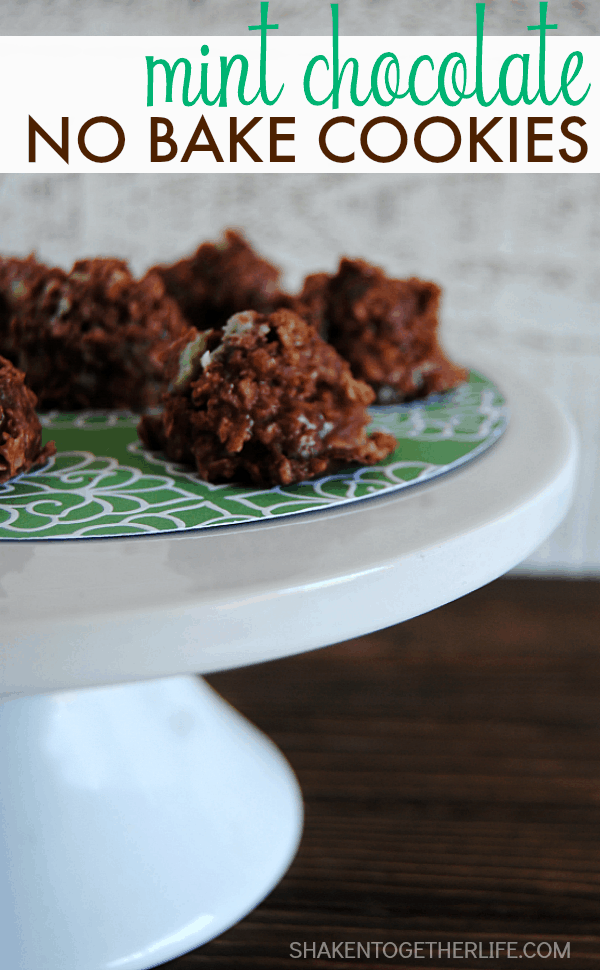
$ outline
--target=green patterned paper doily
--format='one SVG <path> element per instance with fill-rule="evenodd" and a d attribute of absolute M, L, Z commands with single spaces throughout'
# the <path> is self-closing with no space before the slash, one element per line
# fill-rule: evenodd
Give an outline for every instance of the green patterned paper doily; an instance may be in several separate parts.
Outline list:
<path fill-rule="evenodd" d="M 55 412 L 42 416 L 45 440 L 55 439 L 58 453 L 47 466 L 0 487 L 0 539 L 54 539 L 141 535 L 244 523 L 340 505 L 398 489 L 432 478 L 478 455 L 498 438 L 507 424 L 507 405 L 495 385 L 474 371 L 467 382 L 448 394 L 410 404 L 372 409 L 372 427 L 395 435 L 399 445 L 392 455 L 376 466 L 355 468 L 301 484 L 268 489 L 237 485 L 212 485 L 198 479 L 192 471 L 144 450 L 136 435 L 137 417 L 125 412 L 68 414 Z"/>

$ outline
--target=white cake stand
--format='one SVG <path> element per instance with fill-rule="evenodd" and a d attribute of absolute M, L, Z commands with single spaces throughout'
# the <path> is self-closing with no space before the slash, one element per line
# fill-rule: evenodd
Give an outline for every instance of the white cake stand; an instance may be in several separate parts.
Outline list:
<path fill-rule="evenodd" d="M 254 524 L 175 534 L 114 539 L 0 542 L 0 689 L 5 699 L 0 709 L 0 949 L 6 970 L 140 970 L 158 965 L 213 938 L 252 909 L 278 881 L 295 853 L 301 827 L 301 800 L 293 774 L 278 750 L 193 674 L 218 671 L 313 649 L 408 619 L 461 596 L 501 575 L 532 552 L 559 523 L 570 504 L 575 472 L 576 446 L 573 431 L 559 409 L 543 394 L 509 377 L 493 374 L 511 405 L 511 423 L 502 439 L 485 455 L 440 479 L 349 507 Z"/>

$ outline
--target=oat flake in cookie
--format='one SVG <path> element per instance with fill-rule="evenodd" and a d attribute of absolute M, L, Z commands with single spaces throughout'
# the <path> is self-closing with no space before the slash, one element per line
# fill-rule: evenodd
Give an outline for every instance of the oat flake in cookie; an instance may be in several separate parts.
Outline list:
<path fill-rule="evenodd" d="M 171 384 L 162 417 L 144 417 L 138 430 L 146 447 L 164 451 L 170 459 L 195 466 L 201 478 L 211 482 L 248 481 L 262 485 L 286 485 L 328 473 L 353 463 L 373 465 L 394 451 L 396 440 L 390 435 L 378 431 L 368 437 L 365 430 L 370 420 L 366 408 L 375 398 L 369 386 L 352 377 L 348 364 L 318 336 L 315 329 L 290 310 L 281 309 L 266 317 L 250 310 L 231 317 L 222 332 L 191 330 L 171 347 L 165 369 Z"/>
<path fill-rule="evenodd" d="M 35 412 L 36 396 L 25 384 L 25 375 L 4 358 L 0 356 L 0 485 L 5 483 L 16 476 L 44 464 L 56 451 L 53 441 L 42 448 L 40 422 Z"/>

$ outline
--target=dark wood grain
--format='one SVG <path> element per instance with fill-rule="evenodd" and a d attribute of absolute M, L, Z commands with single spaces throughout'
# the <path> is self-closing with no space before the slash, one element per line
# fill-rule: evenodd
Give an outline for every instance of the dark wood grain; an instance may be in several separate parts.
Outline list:
<path fill-rule="evenodd" d="M 286 877 L 264 902 L 241 923 L 207 945 L 166 965 L 172 970 L 285 970 L 302 967 L 515 967 L 515 959 L 291 959 L 290 942 L 441 941 L 491 941 L 571 941 L 571 959 L 521 959 L 520 967 L 600 968 L 600 584 L 592 581 L 500 580 L 452 604 L 405 624 L 309 654 L 210 677 L 211 685 L 278 743 L 297 772 L 306 800 L 306 824 L 301 849 Z"/>

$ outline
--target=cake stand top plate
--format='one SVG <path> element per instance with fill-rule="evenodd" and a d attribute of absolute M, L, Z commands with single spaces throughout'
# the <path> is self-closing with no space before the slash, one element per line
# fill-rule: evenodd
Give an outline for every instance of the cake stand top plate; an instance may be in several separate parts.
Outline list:
<path fill-rule="evenodd" d="M 575 476 L 577 446 L 574 431 L 558 406 L 544 393 L 493 367 L 487 368 L 509 402 L 512 417 L 508 429 L 491 450 L 449 474 L 390 495 L 332 509 L 226 528 L 86 541 L 5 542 L 0 544 L 0 692 L 26 693 L 139 680 L 190 672 L 202 673 L 258 662 L 311 649 L 405 620 L 465 594 L 502 574 L 532 552 L 561 521 L 570 504 Z"/>

